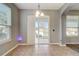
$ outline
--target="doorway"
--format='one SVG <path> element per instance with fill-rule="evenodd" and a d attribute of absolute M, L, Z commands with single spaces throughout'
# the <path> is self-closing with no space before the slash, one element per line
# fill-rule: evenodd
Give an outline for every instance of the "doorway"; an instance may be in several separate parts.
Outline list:
<path fill-rule="evenodd" d="M 49 44 L 50 42 L 50 38 L 49 40 L 50 34 L 49 29 L 50 31 L 49 24 L 49 17 L 48 16 L 44 16 L 37 18 L 34 16 L 31 15 L 29 16 L 28 16 L 27 20 L 28 18 L 27 25 L 27 44 L 31 45 L 36 44 L 34 45 L 39 44 Z"/>
<path fill-rule="evenodd" d="M 49 42 L 49 17 L 47 16 L 41 16 L 43 17 L 39 17 L 35 19 L 35 44 L 48 44 Z"/>

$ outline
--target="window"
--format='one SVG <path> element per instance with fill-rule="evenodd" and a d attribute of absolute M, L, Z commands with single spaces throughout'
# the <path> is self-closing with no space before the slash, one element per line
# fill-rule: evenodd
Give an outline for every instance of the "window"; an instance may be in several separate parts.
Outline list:
<path fill-rule="evenodd" d="M 69 36 L 78 36 L 78 32 L 79 20 L 79 16 L 67 16 L 66 23 L 66 35 Z"/>
<path fill-rule="evenodd" d="M 11 9 L 7 6 L 3 4 L 0 4 L 0 44 L 7 42 L 11 40 L 10 37 L 11 39 Z"/>

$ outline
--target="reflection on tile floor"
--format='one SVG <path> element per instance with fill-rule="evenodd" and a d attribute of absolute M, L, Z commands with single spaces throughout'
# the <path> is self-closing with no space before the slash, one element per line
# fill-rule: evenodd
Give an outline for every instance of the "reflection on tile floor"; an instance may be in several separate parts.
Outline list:
<path fill-rule="evenodd" d="M 26 46 L 28 45 L 21 45 L 19 46 L 8 54 L 6 55 L 9 56 L 79 56 L 79 46 L 77 45 L 69 45 L 65 46 L 53 45 L 35 45 L 37 46 L 32 45 Z"/>

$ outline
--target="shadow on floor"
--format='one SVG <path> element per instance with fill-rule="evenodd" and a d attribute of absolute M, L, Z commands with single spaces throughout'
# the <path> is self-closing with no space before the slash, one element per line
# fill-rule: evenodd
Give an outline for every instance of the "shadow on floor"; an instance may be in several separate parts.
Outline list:
<path fill-rule="evenodd" d="M 67 44 L 67 48 L 68 47 L 77 52 L 79 52 L 79 44 Z"/>

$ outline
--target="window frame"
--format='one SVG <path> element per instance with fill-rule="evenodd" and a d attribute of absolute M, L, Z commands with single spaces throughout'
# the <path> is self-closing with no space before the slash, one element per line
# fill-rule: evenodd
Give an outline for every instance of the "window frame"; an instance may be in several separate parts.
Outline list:
<path fill-rule="evenodd" d="M 65 27 L 66 32 L 65 32 L 67 37 L 78 37 L 79 35 L 79 15 L 67 15 L 66 18 L 66 23 L 67 21 L 67 16 L 77 16 L 78 18 L 78 27 L 72 27 L 74 26 L 70 27 L 67 27 L 67 24 Z M 77 29 L 77 35 L 73 35 L 73 34 L 69 36 L 68 34 L 67 36 L 67 28 L 72 28 Z"/>
<path fill-rule="evenodd" d="M 0 5 L 5 7 L 2 8 L 8 8 L 8 13 L 10 13 L 6 15 L 7 17 L 7 24 L 4 24 L 0 23 L 0 26 L 6 26 L 4 27 L 8 28 L 9 32 L 8 30 L 9 38 L 10 39 L 4 38 L 6 39 L 1 39 L 0 37 L 0 45 L 8 42 L 11 41 L 12 34 L 11 36 L 12 33 L 10 32 L 12 32 L 11 27 L 12 27 L 11 22 L 11 9 L 8 5 L 4 4 L 1 3 Z M 1 7 L 0 6 L 0 8 L 1 8 Z"/>

